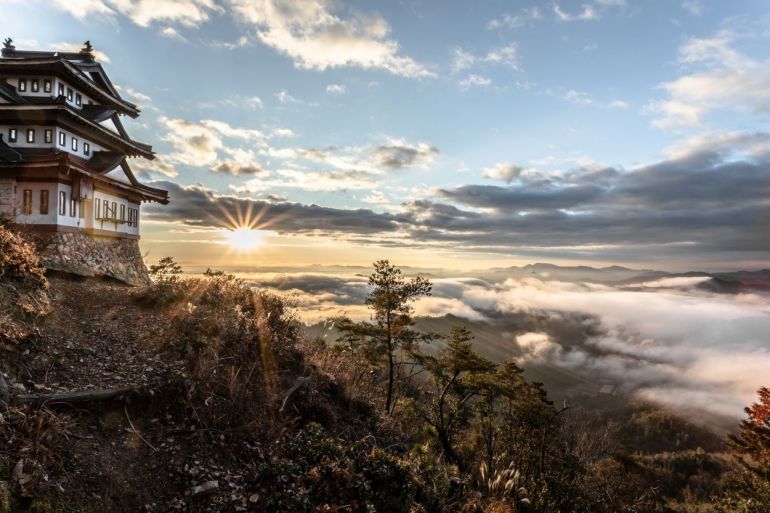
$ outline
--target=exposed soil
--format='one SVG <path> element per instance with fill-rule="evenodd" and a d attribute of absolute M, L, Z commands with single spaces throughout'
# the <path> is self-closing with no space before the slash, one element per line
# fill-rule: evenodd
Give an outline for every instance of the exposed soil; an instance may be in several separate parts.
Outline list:
<path fill-rule="evenodd" d="M 282 452 L 276 439 L 291 440 L 296 430 L 310 420 L 333 428 L 335 421 L 344 426 L 354 440 L 371 431 L 376 422 L 363 404 L 345 398 L 333 382 L 308 367 L 284 372 L 278 384 L 283 392 L 301 375 L 312 375 L 312 390 L 299 390 L 277 424 L 281 431 L 267 436 L 264 429 L 252 429 L 248 426 L 217 430 L 205 425 L 193 409 L 206 406 L 190 402 L 185 384 L 185 364 L 169 340 L 174 340 L 169 310 L 143 306 L 134 298 L 137 290 L 113 281 L 50 276 L 47 315 L 0 315 L 0 364 L 12 396 L 10 408 L 0 407 L 0 512 L 157 512 L 174 511 L 197 512 L 266 511 L 265 501 L 273 484 L 260 476 Z M 77 402 L 48 401 L 41 405 L 18 405 L 19 396 L 34 394 L 46 394 L 131 387 L 134 391 L 106 401 Z M 0 304 L 5 310 L 13 308 L 16 289 L 0 282 Z"/>

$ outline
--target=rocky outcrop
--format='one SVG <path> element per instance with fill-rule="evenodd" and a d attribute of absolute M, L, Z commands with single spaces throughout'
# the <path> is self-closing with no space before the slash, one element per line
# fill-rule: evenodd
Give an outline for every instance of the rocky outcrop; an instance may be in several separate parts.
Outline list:
<path fill-rule="evenodd" d="M 150 280 L 136 239 L 100 237 L 77 233 L 33 233 L 27 234 L 36 244 L 42 264 L 48 269 L 84 276 L 105 276 L 119 280 L 131 285 L 147 285 Z"/>

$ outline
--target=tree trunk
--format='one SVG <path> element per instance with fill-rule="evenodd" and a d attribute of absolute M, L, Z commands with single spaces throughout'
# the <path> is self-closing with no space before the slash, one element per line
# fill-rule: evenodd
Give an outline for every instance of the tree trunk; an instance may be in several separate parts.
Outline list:
<path fill-rule="evenodd" d="M 450 463 L 454 463 L 458 468 L 460 472 L 465 472 L 465 467 L 460 459 L 456 453 L 445 431 L 437 428 L 437 432 L 440 443 L 446 460 Z"/>
<path fill-rule="evenodd" d="M 387 392 L 385 410 L 387 414 L 391 412 L 393 396 L 394 376 L 394 361 L 392 348 L 388 350 L 388 375 Z"/>
<path fill-rule="evenodd" d="M 46 403 L 63 403 L 70 404 L 114 399 L 138 393 L 138 389 L 134 387 L 120 387 L 122 388 L 89 390 L 72 392 L 63 392 L 36 394 L 20 394 L 15 397 L 15 402 L 22 404 L 29 404 L 38 405 Z"/>

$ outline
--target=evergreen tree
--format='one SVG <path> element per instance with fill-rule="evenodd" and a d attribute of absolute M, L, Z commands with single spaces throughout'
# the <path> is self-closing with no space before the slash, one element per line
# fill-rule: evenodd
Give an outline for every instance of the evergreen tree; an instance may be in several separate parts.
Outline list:
<path fill-rule="evenodd" d="M 425 354 L 417 354 L 416 358 L 428 372 L 431 378 L 430 394 L 431 398 L 426 407 L 416 403 L 417 410 L 426 423 L 430 425 L 441 447 L 446 460 L 457 465 L 462 470 L 466 467 L 454 448 L 454 439 L 459 430 L 465 427 L 472 413 L 470 400 L 482 394 L 486 383 L 483 377 L 496 369 L 494 364 L 474 351 L 471 342 L 473 337 L 469 329 L 463 326 L 454 329 L 447 344 L 435 357 Z"/>
<path fill-rule="evenodd" d="M 384 409 L 388 414 L 392 411 L 395 401 L 394 395 L 398 369 L 403 362 L 401 356 L 411 351 L 419 341 L 431 339 L 430 335 L 424 335 L 412 329 L 414 323 L 412 303 L 420 297 L 430 295 L 432 285 L 428 280 L 418 277 L 409 280 L 405 279 L 400 270 L 385 260 L 374 262 L 374 270 L 369 279 L 369 284 L 373 287 L 365 302 L 371 311 L 371 322 L 353 322 L 345 318 L 338 321 L 335 326 L 344 334 L 341 339 L 349 343 L 361 341 L 370 354 L 382 355 L 386 362 L 387 377 Z"/>

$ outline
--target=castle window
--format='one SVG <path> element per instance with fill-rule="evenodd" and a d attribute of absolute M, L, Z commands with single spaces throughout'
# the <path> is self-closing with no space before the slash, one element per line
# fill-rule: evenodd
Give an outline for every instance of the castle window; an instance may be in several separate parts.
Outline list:
<path fill-rule="evenodd" d="M 77 151 L 78 149 L 78 139 L 74 137 L 72 139 L 72 144 L 71 146 L 73 151 Z"/>
<path fill-rule="evenodd" d="M 27 80 L 25 79 L 19 79 L 18 84 L 18 91 L 21 92 L 26 92 L 27 88 Z"/>
<path fill-rule="evenodd" d="M 66 147 L 66 135 L 64 132 L 60 132 L 59 135 L 59 145 L 63 147 Z"/>
<path fill-rule="evenodd" d="M 49 192 L 46 188 L 40 191 L 40 215 L 47 215 L 49 212 Z"/>
<path fill-rule="evenodd" d="M 71 102 L 73 101 L 73 91 L 72 89 L 68 87 L 67 90 L 67 94 L 66 96 L 68 101 Z"/>
<path fill-rule="evenodd" d="M 97 220 L 101 218 L 101 199 L 97 198 L 95 200 L 95 210 L 94 208 L 95 218 Z"/>
<path fill-rule="evenodd" d="M 89 143 L 85 143 L 84 141 L 83 150 L 84 154 L 86 155 L 90 155 L 90 147 Z"/>
<path fill-rule="evenodd" d="M 51 129 L 45 129 L 44 136 L 45 143 L 49 143 L 48 144 L 52 143 L 53 134 L 53 130 Z"/>
<path fill-rule="evenodd" d="M 58 85 L 58 96 L 64 96 L 65 92 L 64 91 L 64 85 L 60 83 Z"/>
<path fill-rule="evenodd" d="M 46 79 L 45 78 L 43 87 L 45 93 L 50 93 L 52 90 L 52 83 L 50 79 Z"/>
<path fill-rule="evenodd" d="M 121 204 L 120 207 L 120 219 L 121 221 L 125 221 L 126 219 L 126 206 L 123 204 Z"/>
<path fill-rule="evenodd" d="M 39 81 L 38 79 L 35 79 L 31 80 L 31 91 L 34 92 L 38 92 L 39 90 Z"/>
<path fill-rule="evenodd" d="M 76 215 L 76 207 L 77 203 L 73 195 L 71 195 L 70 198 L 70 217 L 75 217 Z"/>
<path fill-rule="evenodd" d="M 113 201 L 111 205 L 111 215 L 110 217 L 114 220 L 116 220 L 117 212 L 117 203 Z"/>
<path fill-rule="evenodd" d="M 27 143 L 31 143 L 30 144 L 35 142 L 35 130 L 33 129 L 28 129 L 27 131 L 27 135 L 26 139 Z"/>
<path fill-rule="evenodd" d="M 32 189 L 25 189 L 23 193 L 23 206 L 22 211 L 23 215 L 32 215 Z"/>
<path fill-rule="evenodd" d="M 8 136 L 9 142 L 10 142 L 14 143 L 17 142 L 17 131 L 15 128 L 11 128 L 10 130 L 9 128 L 9 138 Z"/>
<path fill-rule="evenodd" d="M 81 106 L 82 104 L 82 98 L 81 94 L 77 93 L 75 97 L 76 99 L 76 105 Z"/>
<path fill-rule="evenodd" d="M 62 216 L 66 215 L 66 195 L 65 191 L 60 191 L 59 194 L 59 210 L 58 212 L 60 216 Z"/>

